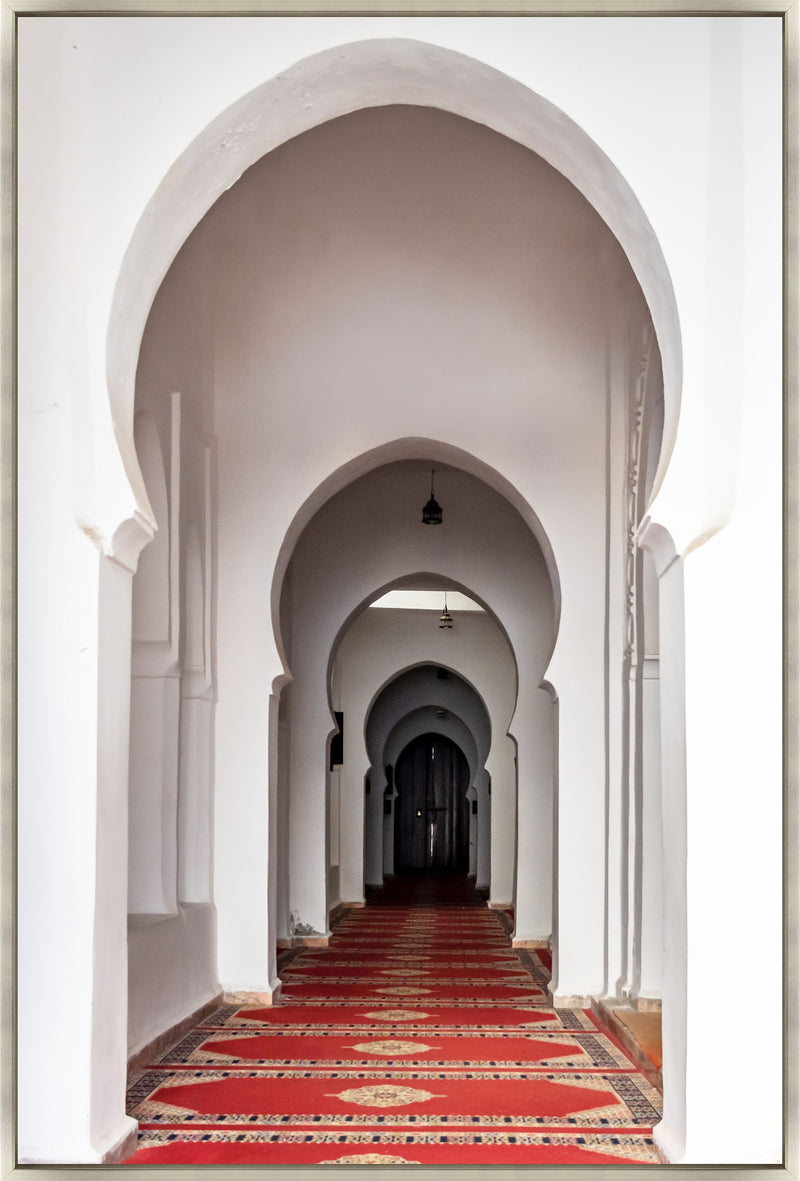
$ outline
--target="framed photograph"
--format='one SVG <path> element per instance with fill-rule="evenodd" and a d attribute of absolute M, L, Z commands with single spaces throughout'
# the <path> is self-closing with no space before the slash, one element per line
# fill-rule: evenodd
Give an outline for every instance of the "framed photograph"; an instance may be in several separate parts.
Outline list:
<path fill-rule="evenodd" d="M 496 1168 L 672 1165 L 796 1173 L 797 1021 L 797 3 L 604 6 L 365 4 L 10 3 L 4 7 L 4 852 L 4 1166 L 195 1166 L 455 1168 L 466 1178 Z"/>

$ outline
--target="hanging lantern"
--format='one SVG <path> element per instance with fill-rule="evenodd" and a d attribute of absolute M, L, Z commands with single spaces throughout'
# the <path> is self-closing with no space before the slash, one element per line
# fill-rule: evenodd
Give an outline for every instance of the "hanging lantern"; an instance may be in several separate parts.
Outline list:
<path fill-rule="evenodd" d="M 445 591 L 444 609 L 439 618 L 438 627 L 441 629 L 449 629 L 453 628 L 453 620 L 447 608 L 447 596 Z"/>
<path fill-rule="evenodd" d="M 434 494 L 434 474 L 435 470 L 433 468 L 431 478 L 431 493 L 430 498 L 422 510 L 422 523 L 426 525 L 434 524 L 438 525 L 442 523 L 442 508 L 435 499 Z"/>

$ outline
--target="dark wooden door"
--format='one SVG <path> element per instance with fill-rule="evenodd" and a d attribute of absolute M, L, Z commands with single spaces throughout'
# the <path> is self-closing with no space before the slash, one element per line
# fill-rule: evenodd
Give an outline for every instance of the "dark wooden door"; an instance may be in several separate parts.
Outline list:
<path fill-rule="evenodd" d="M 469 785 L 469 770 L 464 754 L 452 740 L 437 734 L 426 734 L 416 739 L 406 747 L 398 759 L 395 770 L 395 782 L 397 790 L 395 825 L 395 872 L 417 870 L 468 870 L 469 828 L 469 807 L 466 795 Z"/>

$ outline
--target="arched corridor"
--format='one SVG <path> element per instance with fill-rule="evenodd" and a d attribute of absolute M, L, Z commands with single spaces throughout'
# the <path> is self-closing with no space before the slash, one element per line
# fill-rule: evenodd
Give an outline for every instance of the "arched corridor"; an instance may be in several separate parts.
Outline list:
<path fill-rule="evenodd" d="M 664 1102 L 618 1130 L 672 1163 L 775 1162 L 780 1136 L 780 406 L 780 217 L 780 135 L 757 133 L 781 104 L 772 20 L 622 21 L 617 41 L 586 19 L 505 20 L 484 40 L 482 21 L 409 17 L 334 21 L 198 21 L 185 54 L 176 21 L 30 20 L 20 64 L 20 99 L 31 146 L 20 156 L 20 190 L 31 192 L 20 234 L 20 528 L 19 1140 L 21 1161 L 88 1164 L 128 1158 L 140 1123 L 166 1127 L 147 1092 L 124 1109 L 126 1075 L 190 1038 L 186 1060 L 167 1067 L 218 1070 L 216 1012 L 237 1043 L 287 1020 L 281 1038 L 312 1037 L 293 1010 L 344 1004 L 343 1028 L 367 997 L 346 998 L 360 942 L 387 928 L 380 955 L 391 961 L 416 924 L 440 974 L 432 996 L 454 1038 L 470 997 L 449 995 L 445 948 L 502 962 L 463 988 L 507 990 L 477 1015 L 496 1036 L 486 1071 L 512 1033 L 494 1011 L 523 985 L 552 1042 L 569 1037 L 574 1073 L 638 1073 L 590 1014 L 602 1007 L 662 1015 Z M 723 967 L 743 930 L 758 929 L 766 953 L 761 982 L 767 1032 L 755 1053 L 762 1083 L 751 1112 L 736 1089 L 733 1049 L 721 1036 L 737 1015 Z M 328 1056 L 295 1045 L 275 1069 L 325 1071 Z M 563 1135 L 531 1091 L 519 1127 Z M 400 898 L 409 872 L 445 906 L 428 911 Z M 379 1000 L 378 1040 L 404 1040 Z M 75 1064 L 69 1093 L 48 1065 L 51 1059 Z M 54 998 L 49 985 L 55 960 L 74 967 Z M 448 1043 L 433 1074 L 463 1069 Z M 758 868 L 744 883 L 739 860 L 745 845 Z M 314 993 L 316 965 L 334 992 Z M 255 1108 L 286 1123 L 298 1111 Z"/>
<path fill-rule="evenodd" d="M 363 901 L 365 884 L 379 884 L 384 870 L 383 840 L 386 751 L 393 730 L 407 714 L 428 706 L 443 709 L 464 721 L 481 756 L 472 768 L 481 836 L 476 845 L 478 885 L 488 886 L 496 903 L 512 902 L 517 814 L 517 750 L 531 758 L 526 801 L 530 817 L 525 835 L 540 846 L 537 887 L 529 893 L 527 924 L 542 938 L 551 928 L 552 701 L 536 688 L 554 639 L 558 604 L 551 565 L 533 529 L 507 498 L 489 485 L 474 457 L 429 440 L 398 440 L 364 459 L 372 469 L 329 498 L 306 524 L 285 567 L 279 599 L 280 636 L 290 685 L 290 705 L 285 714 L 285 754 L 278 750 L 278 814 L 287 816 L 278 846 L 280 900 L 276 919 L 280 938 L 291 938 L 299 924 L 308 936 L 325 937 L 328 915 L 336 904 Z M 423 526 L 419 499 L 431 477 L 426 460 L 385 460 L 411 450 L 450 458 L 437 466 L 439 494 L 447 500 L 442 526 Z M 321 774 L 336 714 L 343 714 L 342 761 Z M 461 593 L 453 629 L 438 628 L 443 592 Z M 488 778 L 496 785 L 490 807 Z M 401 599 L 385 598 L 394 586 Z M 519 680 L 520 652 L 526 676 Z"/>

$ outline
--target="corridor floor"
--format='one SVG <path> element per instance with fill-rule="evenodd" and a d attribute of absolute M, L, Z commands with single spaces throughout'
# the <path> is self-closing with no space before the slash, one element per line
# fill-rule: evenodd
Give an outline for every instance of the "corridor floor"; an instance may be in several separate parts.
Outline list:
<path fill-rule="evenodd" d="M 545 951 L 513 951 L 504 923 L 470 888 L 444 876 L 432 882 L 421 877 L 371 894 L 366 908 L 348 910 L 335 928 L 328 948 L 293 950 L 282 962 L 283 997 L 271 1008 L 225 1004 L 130 1083 L 127 1109 L 140 1123 L 139 1147 L 126 1164 L 361 1164 L 491 1165 L 657 1163 L 651 1130 L 660 1117 L 660 1096 L 619 1043 L 600 1027 L 588 1010 L 553 1008 L 548 1005 L 549 956 Z"/>

